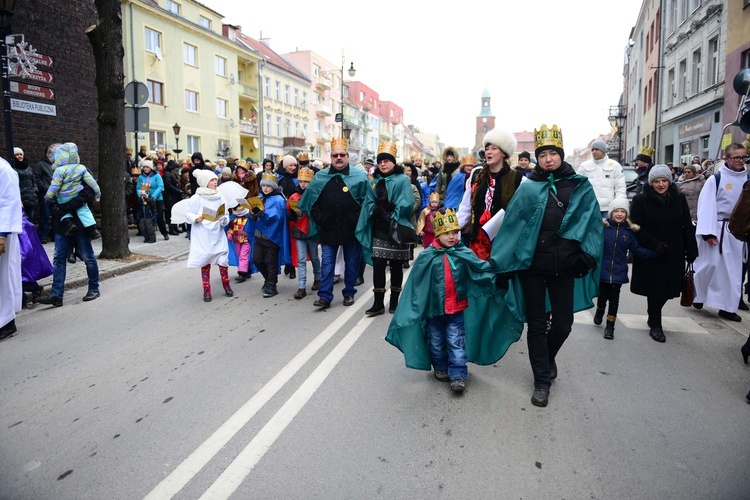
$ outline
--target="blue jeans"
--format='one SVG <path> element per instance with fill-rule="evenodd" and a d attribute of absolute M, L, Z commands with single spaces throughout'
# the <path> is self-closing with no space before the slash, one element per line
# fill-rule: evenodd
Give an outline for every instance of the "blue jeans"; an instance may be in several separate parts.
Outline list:
<path fill-rule="evenodd" d="M 312 240 L 295 239 L 296 246 L 298 257 L 297 267 L 298 283 L 298 288 L 302 289 L 306 288 L 307 272 L 306 262 L 308 254 L 309 254 L 313 269 L 314 280 L 318 281 L 320 280 L 321 270 L 320 260 L 318 256 L 318 250 L 317 243 Z"/>
<path fill-rule="evenodd" d="M 98 264 L 91 243 L 91 241 L 87 234 L 79 233 L 69 237 L 55 233 L 55 245 L 53 259 L 53 281 L 51 295 L 62 298 L 64 293 L 64 288 L 66 276 L 67 256 L 68 246 L 74 241 L 85 263 L 88 277 L 88 289 L 91 291 L 99 291 L 99 271 Z"/>
<path fill-rule="evenodd" d="M 333 301 L 333 283 L 335 271 L 336 254 L 340 245 L 329 245 L 321 244 L 321 283 L 318 293 L 319 297 L 329 302 Z M 354 297 L 357 291 L 354 285 L 358 276 L 362 251 L 360 243 L 353 243 L 355 244 L 341 245 L 344 255 L 345 267 L 343 297 Z"/>
<path fill-rule="evenodd" d="M 465 380 L 468 374 L 467 363 L 467 358 L 465 350 L 465 332 L 463 311 L 456 313 L 437 316 L 427 319 L 427 340 L 429 345 L 431 361 L 435 371 L 447 371 L 451 380 L 460 378 Z"/>

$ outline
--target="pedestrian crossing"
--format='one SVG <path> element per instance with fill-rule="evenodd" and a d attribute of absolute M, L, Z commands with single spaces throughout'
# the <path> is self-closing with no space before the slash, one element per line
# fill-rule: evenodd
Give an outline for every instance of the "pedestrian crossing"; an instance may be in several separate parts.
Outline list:
<path fill-rule="evenodd" d="M 662 326 L 665 331 L 704 334 L 710 333 L 695 321 L 689 318 L 683 317 L 670 317 L 664 316 L 662 319 Z M 618 314 L 617 321 L 627 328 L 632 329 L 641 329 L 648 330 L 647 321 L 647 315 L 643 314 Z M 574 319 L 574 323 L 593 325 L 593 315 L 588 311 L 582 311 L 575 314 Z"/>

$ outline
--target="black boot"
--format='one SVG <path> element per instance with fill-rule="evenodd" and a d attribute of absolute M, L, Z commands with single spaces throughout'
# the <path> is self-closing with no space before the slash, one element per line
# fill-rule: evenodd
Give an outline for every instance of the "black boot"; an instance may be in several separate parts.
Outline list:
<path fill-rule="evenodd" d="M 744 345 L 742 346 L 741 351 L 744 362 L 747 366 L 748 362 L 748 358 L 750 357 L 750 337 L 748 337 L 748 339 Z"/>
<path fill-rule="evenodd" d="M 400 293 L 403 289 L 400 287 L 391 286 L 390 300 L 389 309 L 389 313 L 394 314 L 397 307 Z"/>
<path fill-rule="evenodd" d="M 593 320 L 594 324 L 599 325 L 602 323 L 605 311 L 604 307 L 601 307 L 601 308 L 597 306 L 595 314 Z"/>
<path fill-rule="evenodd" d="M 175 224 L 170 224 L 168 234 L 173 236 L 177 236 L 180 234 L 177 228 L 177 225 Z"/>
<path fill-rule="evenodd" d="M 614 329 L 616 318 L 615 316 L 608 316 L 607 319 L 606 325 L 603 337 L 606 339 L 613 339 L 614 335 Z"/>
<path fill-rule="evenodd" d="M 370 316 L 370 317 L 384 314 L 385 310 L 384 306 L 384 302 L 385 288 L 374 288 L 374 302 L 372 307 L 365 312 L 366 316 Z"/>

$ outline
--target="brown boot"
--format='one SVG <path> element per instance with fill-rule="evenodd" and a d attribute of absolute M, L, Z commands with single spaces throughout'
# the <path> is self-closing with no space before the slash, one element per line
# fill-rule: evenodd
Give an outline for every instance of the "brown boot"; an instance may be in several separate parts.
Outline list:
<path fill-rule="evenodd" d="M 298 289 L 296 293 L 295 293 L 293 297 L 296 299 L 301 299 L 307 296 L 306 291 L 306 289 L 302 288 L 304 289 Z"/>

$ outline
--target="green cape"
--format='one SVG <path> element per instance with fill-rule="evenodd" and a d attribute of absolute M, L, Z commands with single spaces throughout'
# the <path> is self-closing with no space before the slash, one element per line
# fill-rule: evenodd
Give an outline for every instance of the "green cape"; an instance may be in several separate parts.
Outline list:
<path fill-rule="evenodd" d="M 468 360 L 478 365 L 489 365 L 500 359 L 512 343 L 520 338 L 524 326 L 505 307 L 503 291 L 496 288 L 494 281 L 495 273 L 490 264 L 480 259 L 461 242 L 448 250 L 432 246 L 422 251 L 414 263 L 388 330 L 386 340 L 403 352 L 407 368 L 430 370 L 431 366 L 426 326 L 426 318 L 445 314 L 444 307 L 445 303 L 444 256 L 448 256 L 459 300 L 468 299 L 468 307 L 464 312 L 465 333 L 465 347 Z"/>
<path fill-rule="evenodd" d="M 541 181 L 526 181 L 521 184 L 509 204 L 502 224 L 493 242 L 490 260 L 498 273 L 511 273 L 527 269 L 531 264 L 536 246 L 542 220 L 548 199 L 550 183 Z M 557 234 L 562 238 L 577 241 L 583 251 L 595 258 L 596 266 L 585 276 L 575 280 L 574 312 L 594 307 L 593 298 L 597 296 L 603 244 L 603 227 L 598 203 L 592 186 L 586 177 L 577 174 L 567 178 L 582 179 L 571 194 L 569 204 Z M 519 321 L 526 322 L 525 304 L 520 280 L 517 273 L 510 282 L 506 302 L 513 314 Z"/>
<path fill-rule="evenodd" d="M 414 204 L 414 196 L 409 179 L 405 174 L 395 174 L 382 178 L 377 176 L 371 180 L 371 195 L 364 200 L 357 227 L 357 239 L 362 243 L 364 260 L 372 266 L 371 254 L 372 250 L 372 226 L 371 219 L 376 200 L 375 188 L 380 179 L 385 179 L 388 198 L 396 207 L 391 217 L 396 220 L 398 224 L 413 228 L 411 221 Z"/>
<path fill-rule="evenodd" d="M 375 196 L 370 187 L 367 175 L 361 170 L 350 166 L 348 176 L 338 172 L 332 167 L 317 172 L 300 199 L 298 206 L 300 210 L 310 217 L 308 239 L 317 241 L 319 233 L 319 226 L 312 219 L 311 214 L 311 210 L 313 206 L 317 201 L 323 189 L 331 179 L 337 176 L 342 177 L 351 194 L 356 202 L 361 206 L 366 199 Z"/>

